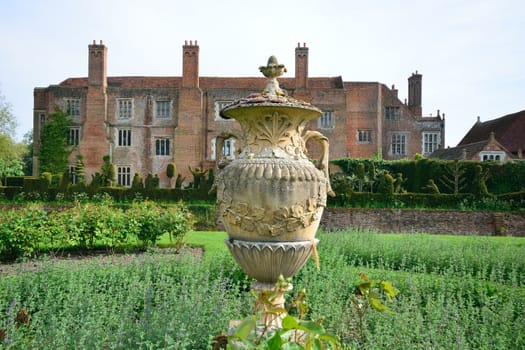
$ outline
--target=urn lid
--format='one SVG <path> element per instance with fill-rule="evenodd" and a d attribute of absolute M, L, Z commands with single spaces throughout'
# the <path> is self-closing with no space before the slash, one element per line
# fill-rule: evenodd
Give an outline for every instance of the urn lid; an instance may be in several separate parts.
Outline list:
<path fill-rule="evenodd" d="M 279 63 L 276 57 L 272 55 L 269 58 L 266 66 L 259 67 L 260 72 L 268 79 L 265 89 L 260 93 L 251 94 L 245 98 L 239 99 L 224 107 L 220 112 L 220 116 L 226 119 L 234 117 L 228 112 L 240 108 L 263 107 L 276 107 L 308 110 L 311 113 L 318 114 L 317 118 L 322 114 L 321 110 L 307 102 L 293 98 L 280 88 L 276 78 L 287 72 L 285 65 Z"/>

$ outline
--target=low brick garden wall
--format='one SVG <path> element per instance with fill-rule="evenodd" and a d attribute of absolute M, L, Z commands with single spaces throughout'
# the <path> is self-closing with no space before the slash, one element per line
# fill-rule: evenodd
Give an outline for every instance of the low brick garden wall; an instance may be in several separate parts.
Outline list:
<path fill-rule="evenodd" d="M 485 235 L 489 236 L 504 235 L 525 237 L 525 213 L 521 212 L 460 211 L 436 210 L 375 209 L 333 208 L 325 208 L 321 223 L 321 228 L 327 231 L 350 229 L 360 229 L 388 233 L 419 233 L 465 235 Z"/>

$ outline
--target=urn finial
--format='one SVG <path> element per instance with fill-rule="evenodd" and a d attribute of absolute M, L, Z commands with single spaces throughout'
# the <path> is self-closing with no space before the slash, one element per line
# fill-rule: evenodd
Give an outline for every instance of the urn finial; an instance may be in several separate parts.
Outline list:
<path fill-rule="evenodd" d="M 276 96 L 283 96 L 285 95 L 284 91 L 280 89 L 279 84 L 276 78 L 287 72 L 286 68 L 283 64 L 279 64 L 277 58 L 273 55 L 269 57 L 269 58 L 266 66 L 260 66 L 259 69 L 268 80 L 266 87 L 263 91 L 263 95 Z"/>

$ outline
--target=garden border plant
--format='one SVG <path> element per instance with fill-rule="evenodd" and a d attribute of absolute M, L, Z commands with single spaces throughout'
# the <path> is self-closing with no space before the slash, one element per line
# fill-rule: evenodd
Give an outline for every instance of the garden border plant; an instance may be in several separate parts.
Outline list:
<path fill-rule="evenodd" d="M 168 234 L 172 245 L 177 248 L 182 247 L 184 235 L 193 228 L 193 214 L 181 203 L 163 206 L 151 201 L 134 201 L 127 210 L 116 207 L 110 196 L 102 196 L 100 201 L 82 202 L 74 202 L 73 206 L 54 211 L 46 212 L 43 204 L 34 203 L 27 206 L 23 205 L 0 211 L 0 260 L 12 260 L 25 257 L 48 251 L 75 250 L 92 250 L 98 247 L 111 250 L 120 249 L 128 249 L 132 247 L 147 247 L 155 245 L 161 235 Z"/>

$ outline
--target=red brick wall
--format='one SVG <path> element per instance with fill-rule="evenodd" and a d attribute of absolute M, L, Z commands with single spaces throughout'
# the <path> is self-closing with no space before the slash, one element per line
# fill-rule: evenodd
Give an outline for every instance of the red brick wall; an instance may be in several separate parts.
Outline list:
<path fill-rule="evenodd" d="M 80 144 L 80 152 L 83 156 L 83 161 L 85 165 L 86 180 L 91 181 L 91 175 L 100 171 L 104 156 L 110 154 L 109 149 L 109 145 L 106 138 L 106 110 L 107 98 L 104 87 L 89 87 L 87 92 L 86 115 L 84 123 L 82 127 L 82 141 Z"/>

